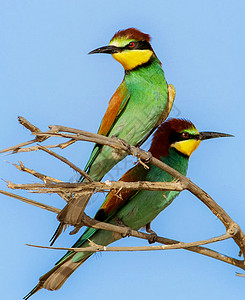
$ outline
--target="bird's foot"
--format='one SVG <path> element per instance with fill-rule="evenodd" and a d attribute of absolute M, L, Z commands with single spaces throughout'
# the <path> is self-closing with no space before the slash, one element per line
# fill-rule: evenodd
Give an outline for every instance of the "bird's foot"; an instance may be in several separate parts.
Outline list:
<path fill-rule="evenodd" d="M 157 239 L 158 236 L 157 235 L 154 231 L 153 233 L 150 233 L 149 238 L 148 240 L 149 244 L 155 243 Z"/>
<path fill-rule="evenodd" d="M 131 228 L 126 225 L 121 218 L 117 218 L 117 222 L 119 226 L 124 227 L 126 227 L 128 229 L 126 233 L 122 233 L 121 235 L 122 237 L 123 238 L 131 236 Z"/>
<path fill-rule="evenodd" d="M 149 222 L 146 226 L 146 230 L 149 234 L 150 232 L 149 238 L 148 240 L 149 244 L 155 243 L 157 239 L 158 236 L 157 236 L 156 232 L 153 231 L 150 226 L 150 224 Z"/>
<path fill-rule="evenodd" d="M 129 237 L 131 236 L 131 228 L 128 227 L 128 229 L 126 233 L 123 233 L 121 234 L 122 238 Z"/>

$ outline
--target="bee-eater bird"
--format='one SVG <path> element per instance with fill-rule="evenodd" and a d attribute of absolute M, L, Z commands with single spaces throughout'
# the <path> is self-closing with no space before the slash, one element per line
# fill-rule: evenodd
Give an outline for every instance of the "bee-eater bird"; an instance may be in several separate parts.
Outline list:
<path fill-rule="evenodd" d="M 98 131 L 99 134 L 111 137 L 115 136 L 135 146 L 140 146 L 151 134 L 167 117 L 172 107 L 175 95 L 175 91 L 173 86 L 167 84 L 161 64 L 150 44 L 150 36 L 134 28 L 130 28 L 116 33 L 110 41 L 109 46 L 101 47 L 90 52 L 90 54 L 99 53 L 103 53 L 112 54 L 113 58 L 122 64 L 125 71 L 125 75 L 122 82 L 111 99 Z M 121 160 L 128 154 L 121 152 L 108 146 L 104 146 L 96 144 L 86 165 L 85 170 L 93 180 L 100 181 L 104 176 L 108 172 Z M 92 193 L 87 193 L 78 198 L 74 198 L 68 203 L 57 217 L 60 222 L 59 226 L 51 240 L 52 244 L 62 231 L 63 225 L 70 224 L 75 226 L 80 223 L 81 211 L 82 203 L 86 203 L 92 195 Z"/>
<path fill-rule="evenodd" d="M 112 192 L 108 193 L 107 197 L 95 216 L 96 220 L 116 225 L 123 224 L 137 231 L 142 227 L 146 226 L 151 233 L 150 222 L 163 210 L 170 204 L 179 193 L 178 191 L 150 191 L 146 190 L 136 191 L 131 191 L 123 190 L 120 197 Z M 179 119 L 171 119 L 161 125 L 154 135 L 152 143 L 149 150 L 153 156 L 159 159 L 182 174 L 186 176 L 189 158 L 192 153 L 199 145 L 202 140 L 214 138 L 232 136 L 227 134 L 214 132 L 198 132 L 194 125 L 190 121 Z M 39 290 L 43 288 L 50 290 L 56 290 L 60 288 L 71 274 L 94 253 L 92 252 L 69 252 L 59 260 L 54 268 L 41 277 L 37 286 L 23 299 L 27 299 L 32 295 Z M 170 182 L 174 180 L 172 176 L 154 165 L 150 165 L 148 170 L 142 164 L 138 164 L 124 174 L 120 180 L 127 182 L 133 182 L 145 180 L 155 182 Z M 123 237 L 118 233 L 92 228 L 88 228 L 73 247 L 88 247 L 91 241 L 99 245 L 105 246 Z"/>

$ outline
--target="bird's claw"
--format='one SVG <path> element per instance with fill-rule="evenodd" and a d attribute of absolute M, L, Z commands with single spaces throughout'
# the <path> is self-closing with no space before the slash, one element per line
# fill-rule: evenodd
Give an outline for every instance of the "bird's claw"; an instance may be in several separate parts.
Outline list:
<path fill-rule="evenodd" d="M 155 232 L 151 232 L 153 233 L 150 233 L 148 240 L 149 244 L 155 243 L 157 239 L 158 236 L 157 235 Z"/>
<path fill-rule="evenodd" d="M 127 227 L 127 232 L 125 233 L 123 233 L 121 234 L 122 238 L 123 238 L 131 236 L 131 228 L 126 225 L 121 218 L 118 218 L 117 221 L 118 225 L 122 227 Z"/>
<path fill-rule="evenodd" d="M 129 237 L 131 236 L 131 228 L 128 228 L 127 232 L 125 233 L 123 233 L 121 234 L 122 238 Z"/>
<path fill-rule="evenodd" d="M 146 223 L 146 230 L 149 234 L 150 233 L 148 240 L 149 244 L 155 243 L 157 239 L 158 236 L 157 235 L 151 228 L 150 225 L 152 223 L 148 223 L 147 225 Z"/>

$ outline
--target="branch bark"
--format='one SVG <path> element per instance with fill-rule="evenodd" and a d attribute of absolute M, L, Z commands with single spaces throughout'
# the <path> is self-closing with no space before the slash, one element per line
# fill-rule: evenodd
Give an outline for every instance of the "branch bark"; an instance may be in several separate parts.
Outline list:
<path fill-rule="evenodd" d="M 118 251 L 116 252 L 129 251 L 144 251 L 163 250 L 184 249 L 196 246 L 199 246 L 229 239 L 232 235 L 231 236 L 228 232 L 220 236 L 200 241 L 193 242 L 187 243 L 179 242 L 175 244 L 169 245 L 144 246 L 140 246 L 132 247 L 133 246 L 125 247 L 109 247 L 95 244 L 93 241 L 92 246 L 89 247 L 79 248 L 55 247 L 43 246 L 28 244 L 25 245 L 29 246 L 39 248 L 55 250 L 63 250 L 77 252 L 113 252 Z"/>
<path fill-rule="evenodd" d="M 27 198 L 25 197 L 20 196 L 12 193 L 10 193 L 6 191 L 0 190 L 0 193 L 7 196 L 17 199 L 34 206 L 47 210 L 53 212 L 57 214 L 60 212 L 60 209 L 50 206 L 44 204 Z"/>
<path fill-rule="evenodd" d="M 39 183 L 29 184 L 15 184 L 8 181 L 8 187 L 12 189 L 36 190 L 40 193 L 56 193 L 61 191 L 68 192 L 76 192 L 76 193 L 88 191 L 105 192 L 112 190 L 123 190 L 121 189 L 130 190 L 139 190 L 162 191 L 183 191 L 183 185 L 179 182 L 157 182 L 143 181 L 135 182 L 113 181 L 108 181 L 103 182 L 96 182 L 88 183 L 84 182 L 78 183 L 60 182 L 54 183 L 47 183 L 43 184 Z"/>

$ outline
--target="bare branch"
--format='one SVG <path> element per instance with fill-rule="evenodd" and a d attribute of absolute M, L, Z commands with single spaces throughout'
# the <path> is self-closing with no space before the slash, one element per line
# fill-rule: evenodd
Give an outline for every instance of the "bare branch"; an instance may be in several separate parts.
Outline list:
<path fill-rule="evenodd" d="M 12 151 L 12 153 L 27 152 L 40 150 L 38 146 L 34 146 L 29 148 L 22 148 L 24 147 L 32 144 L 38 142 L 42 142 L 49 138 L 49 136 L 45 135 L 40 136 L 39 133 L 41 133 L 40 129 L 32 124 L 24 118 L 22 117 L 18 117 L 19 123 L 29 130 L 34 134 L 36 134 L 36 138 L 33 139 L 29 141 L 18 144 L 14 146 L 9 147 L 0 151 L 0 153 L 3 153 Z M 46 145 L 46 148 L 59 148 L 63 149 L 69 146 L 75 142 L 75 141 L 76 140 L 72 139 L 68 141 L 67 142 L 54 145 Z M 56 131 L 56 126 L 52 126 L 52 128 L 47 132 L 51 133 Z"/>
<path fill-rule="evenodd" d="M 27 142 L 21 143 L 14 146 L 9 147 L 4 149 L 0 151 L 0 153 L 3 153 L 13 151 L 13 153 L 15 153 L 20 152 L 17 150 L 22 149 L 22 147 L 32 144 L 38 141 L 36 139 L 32 139 L 34 140 L 31 140 Z"/>
<path fill-rule="evenodd" d="M 27 148 L 19 148 L 15 149 L 18 145 L 17 146 L 11 147 L 7 149 L 2 150 L 2 152 L 7 152 L 13 150 L 13 152 L 9 154 L 14 154 L 22 152 L 29 152 L 36 151 L 40 150 L 39 146 L 34 146 Z M 58 148 L 63 149 L 67 147 L 76 142 L 77 141 L 71 140 L 68 141 L 63 143 L 62 143 L 50 145 L 45 145 L 45 148 L 49 148 L 47 149 L 54 148 Z M 31 143 L 31 144 L 36 142 L 36 140 L 32 140 Z M 15 148 L 13 149 L 15 150 L 11 149 L 11 148 Z M 0 152 L 1 154 L 1 150 Z"/>
<path fill-rule="evenodd" d="M 89 247 L 79 248 L 56 247 L 42 246 L 29 244 L 25 244 L 28 246 L 46 249 L 60 250 L 64 250 L 76 252 L 89 252 L 116 251 L 143 251 L 162 250 L 166 250 L 181 249 L 190 248 L 190 247 L 203 245 L 216 242 L 225 240 L 231 238 L 231 234 L 227 233 L 220 236 L 213 238 L 205 240 L 187 243 L 180 242 L 176 244 L 170 245 L 145 246 L 127 247 L 108 247 L 100 245 L 93 243 L 93 245 Z"/>
<path fill-rule="evenodd" d="M 18 119 L 19 123 L 25 127 L 25 128 L 29 130 L 33 133 L 34 132 L 39 133 L 37 132 L 41 132 L 41 130 L 39 128 L 32 124 L 27 120 L 23 117 L 19 116 Z"/>
<path fill-rule="evenodd" d="M 43 174 L 35 171 L 35 170 L 30 169 L 24 166 L 24 165 L 20 160 L 19 165 L 10 163 L 18 169 L 24 172 L 26 172 L 38 178 L 44 182 L 45 183 L 55 182 L 56 183 L 61 183 L 62 181 L 49 176 Z M 67 202 L 70 200 L 71 194 L 72 193 L 69 193 L 61 191 L 57 191 L 57 194 L 63 199 Z"/>
<path fill-rule="evenodd" d="M 47 148 L 40 145 L 38 145 L 39 149 L 44 151 L 49 154 L 57 158 L 68 165 L 76 171 L 80 173 L 80 175 L 86 178 L 89 182 L 93 182 L 93 179 L 85 172 L 69 161 L 67 159 L 52 151 L 47 149 Z"/>
<path fill-rule="evenodd" d="M 48 182 L 44 184 L 40 183 L 28 184 L 15 184 L 8 181 L 8 187 L 12 189 L 37 190 L 41 193 L 56 193 L 62 191 L 80 193 L 78 192 L 90 191 L 103 192 L 113 190 L 123 190 L 121 189 L 130 190 L 140 190 L 163 191 L 182 191 L 183 189 L 181 182 L 157 182 L 143 181 L 135 182 L 113 181 L 108 181 L 108 180 L 104 182 L 95 182 L 89 183 L 85 182 L 77 183 L 62 182 L 52 183 Z"/>
<path fill-rule="evenodd" d="M 0 193 L 13 198 L 20 200 L 24 202 L 40 208 L 53 212 L 57 214 L 60 212 L 60 209 L 50 206 L 44 204 L 27 198 L 11 193 L 1 190 L 0 189 Z"/>
<path fill-rule="evenodd" d="M 42 137 L 36 136 L 36 138 L 27 142 L 21 143 L 17 145 L 1 150 L 0 153 L 4 153 L 7 152 L 12 151 L 16 153 L 21 148 L 34 143 L 37 142 L 41 142 L 47 139 L 49 137 L 45 136 L 40 136 Z M 24 118 L 19 116 L 18 119 L 19 123 L 25 127 L 25 128 L 29 130 L 33 133 L 34 132 L 38 133 L 41 132 L 40 129 L 32 124 Z"/>
<path fill-rule="evenodd" d="M 62 181 L 49 176 L 43 174 L 35 171 L 36 170 L 30 169 L 24 166 L 23 162 L 19 161 L 19 165 L 10 163 L 18 169 L 24 172 L 26 172 L 40 179 L 45 183 L 50 182 L 54 182 L 58 183 L 62 182 Z"/>

